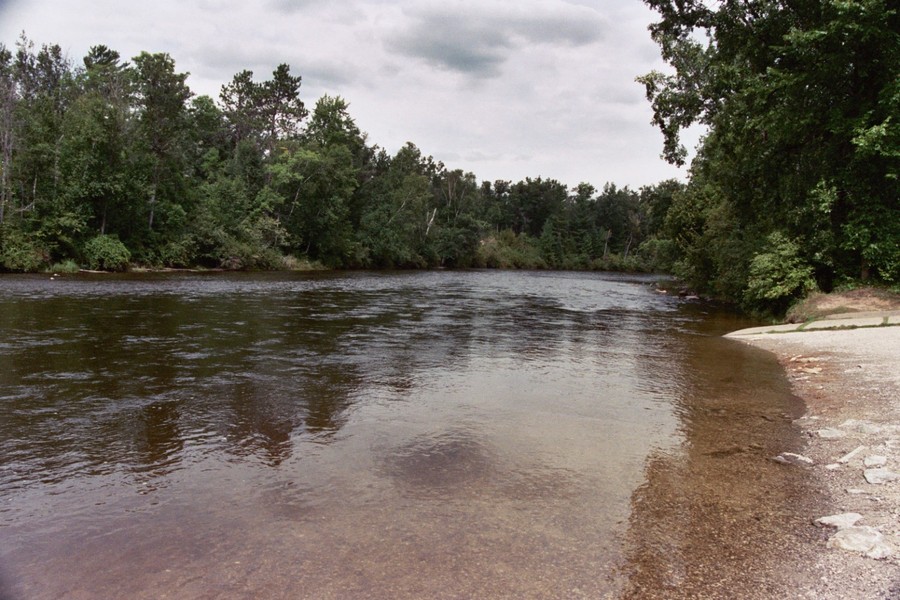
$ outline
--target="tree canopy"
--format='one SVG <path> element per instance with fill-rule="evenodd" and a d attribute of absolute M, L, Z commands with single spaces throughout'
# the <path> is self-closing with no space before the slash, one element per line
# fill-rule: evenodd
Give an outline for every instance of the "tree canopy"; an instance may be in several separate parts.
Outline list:
<path fill-rule="evenodd" d="M 682 255 L 679 272 L 701 288 L 754 305 L 785 303 L 813 285 L 825 290 L 850 279 L 871 279 L 896 284 L 900 279 L 900 182 L 900 21 L 897 4 L 883 0 L 729 0 L 713 4 L 695 0 L 645 0 L 661 17 L 650 29 L 672 71 L 653 72 L 640 78 L 654 111 L 654 120 L 665 137 L 663 156 L 679 165 L 687 157 L 679 135 L 690 124 L 703 124 L 709 129 L 691 166 L 691 180 L 686 192 L 677 197 L 667 217 L 668 232 Z"/>

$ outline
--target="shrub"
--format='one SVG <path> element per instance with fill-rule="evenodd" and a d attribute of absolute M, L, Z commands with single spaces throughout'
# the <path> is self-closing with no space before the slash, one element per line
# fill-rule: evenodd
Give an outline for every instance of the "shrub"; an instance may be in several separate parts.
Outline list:
<path fill-rule="evenodd" d="M 327 267 L 319 261 L 312 261 L 306 257 L 302 257 L 298 258 L 292 255 L 286 255 L 282 257 L 281 269 L 292 271 L 318 271 L 327 270 Z"/>
<path fill-rule="evenodd" d="M 131 254 L 124 244 L 114 235 L 100 235 L 88 240 L 83 249 L 84 258 L 88 267 L 94 270 L 123 271 L 127 269 Z"/>
<path fill-rule="evenodd" d="M 750 306 L 782 314 L 793 300 L 816 289 L 812 267 L 799 256 L 799 246 L 780 231 L 768 235 L 765 251 L 755 254 L 750 264 L 748 285 L 744 295 L 745 300 Z"/>
<path fill-rule="evenodd" d="M 548 267 L 535 242 L 524 233 L 517 235 L 512 230 L 504 230 L 495 235 L 481 241 L 474 259 L 474 266 L 481 267 L 507 269 L 540 269 Z"/>
<path fill-rule="evenodd" d="M 637 254 L 648 270 L 666 273 L 672 273 L 678 256 L 678 250 L 674 241 L 667 239 L 650 238 L 644 241 L 637 250 Z"/>
<path fill-rule="evenodd" d="M 167 267 L 189 267 L 197 253 L 196 242 L 191 237 L 185 237 L 180 239 L 171 241 L 160 248 L 158 255 L 158 259 L 161 264 Z"/>
<path fill-rule="evenodd" d="M 10 271 L 29 272 L 39 271 L 49 260 L 49 251 L 33 236 L 16 229 L 8 228 L 0 233 L 0 268 Z"/>

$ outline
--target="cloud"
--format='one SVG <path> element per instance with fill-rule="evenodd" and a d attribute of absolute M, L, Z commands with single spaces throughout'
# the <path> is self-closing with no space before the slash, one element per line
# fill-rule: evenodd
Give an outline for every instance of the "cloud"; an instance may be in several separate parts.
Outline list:
<path fill-rule="evenodd" d="M 505 53 L 511 46 L 510 40 L 501 32 L 490 31 L 488 26 L 476 23 L 454 21 L 435 13 L 420 16 L 410 29 L 402 33 L 389 43 L 388 48 L 407 57 L 419 58 L 436 67 L 480 77 L 498 76 L 502 64 L 506 59 Z"/>
<path fill-rule="evenodd" d="M 195 93 L 213 96 L 241 70 L 251 69 L 258 81 L 268 79 L 278 63 L 289 63 L 292 73 L 303 76 L 301 97 L 310 107 L 321 94 L 339 95 L 351 102 L 351 114 L 373 143 L 393 153 L 409 140 L 450 167 L 473 171 L 479 178 L 516 180 L 540 175 L 573 184 L 582 181 L 639 185 L 679 174 L 657 158 L 662 146 L 661 134 L 650 124 L 652 113 L 634 76 L 665 66 L 647 32 L 647 24 L 657 17 L 639 0 L 341 0 L 265 0 L 257 4 L 233 0 L 158 0 L 153 4 L 95 0 L 89 9 L 61 0 L 0 0 L 0 39 L 9 47 L 23 29 L 37 43 L 58 43 L 77 63 L 91 45 L 105 43 L 128 59 L 143 50 L 170 53 L 180 72 L 190 72 L 189 84 Z"/>
<path fill-rule="evenodd" d="M 16 0 L 0 0 L 0 15 L 6 11 L 11 8 L 18 3 Z"/>
<path fill-rule="evenodd" d="M 268 7 L 276 11 L 287 14 L 295 13 L 317 3 L 318 0 L 270 0 L 266 3 Z"/>
<path fill-rule="evenodd" d="M 430 3 L 419 5 L 405 12 L 408 21 L 387 40 L 386 45 L 389 51 L 411 58 L 420 59 L 433 66 L 477 78 L 492 78 L 501 75 L 502 67 L 515 52 L 533 45 L 546 45 L 583 46 L 600 40 L 606 27 L 604 19 L 593 9 L 560 3 L 524 2 L 508 8 L 502 4 Z"/>

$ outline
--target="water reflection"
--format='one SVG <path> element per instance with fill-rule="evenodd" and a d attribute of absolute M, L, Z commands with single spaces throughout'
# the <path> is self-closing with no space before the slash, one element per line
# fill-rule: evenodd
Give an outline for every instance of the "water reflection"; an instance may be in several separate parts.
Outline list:
<path fill-rule="evenodd" d="M 0 280 L 0 411 L 0 523 L 0 560 L 13 573 L 23 597 L 93 596 L 344 597 L 606 597 L 660 582 L 647 578 L 666 556 L 683 557 L 696 550 L 688 530 L 660 538 L 669 499 L 710 479 L 692 465 L 738 460 L 761 449 L 715 457 L 718 445 L 704 442 L 722 419 L 733 425 L 724 439 L 739 439 L 759 415 L 780 420 L 779 397 L 740 400 L 749 377 L 757 372 L 760 357 L 730 357 L 719 348 L 698 351 L 709 340 L 697 327 L 709 319 L 649 290 L 649 280 L 584 274 L 476 273 L 155 275 L 69 278 L 10 277 Z M 719 360 L 735 364 L 740 372 L 708 370 Z M 703 519 L 699 508 L 683 503 L 673 507 Z M 627 582 L 621 574 L 626 561 L 636 566 Z M 711 376 L 712 388 L 703 391 L 697 381 Z M 717 394 L 736 404 L 715 404 Z"/>
<path fill-rule="evenodd" d="M 180 425 L 179 402 L 175 400 L 165 400 L 152 403 L 140 409 L 132 422 L 135 429 L 131 436 L 134 441 L 134 469 L 139 470 L 153 470 L 156 475 L 165 475 L 178 459 L 184 444 Z"/>

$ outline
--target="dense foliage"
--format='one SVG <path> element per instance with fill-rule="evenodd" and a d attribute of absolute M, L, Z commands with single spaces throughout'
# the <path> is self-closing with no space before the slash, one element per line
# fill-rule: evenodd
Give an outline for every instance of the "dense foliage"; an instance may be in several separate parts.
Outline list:
<path fill-rule="evenodd" d="M 369 142 L 348 113 L 348 104 L 341 97 L 321 97 L 310 112 L 299 96 L 301 81 L 286 64 L 278 66 L 267 81 L 257 81 L 251 71 L 242 71 L 222 87 L 219 99 L 194 95 L 169 55 L 143 53 L 127 62 L 107 46 L 94 46 L 78 65 L 71 63 L 56 45 L 37 48 L 23 36 L 13 49 L 0 48 L 0 269 L 19 271 L 81 267 L 117 270 L 132 264 L 179 267 L 276 268 L 315 263 L 331 267 L 402 268 L 444 266 L 608 268 L 648 268 L 672 264 L 672 244 L 655 238 L 665 221 L 665 212 L 681 185 L 671 181 L 636 191 L 607 184 L 600 190 L 584 183 L 571 190 L 553 179 L 478 182 L 473 174 L 447 168 L 410 143 L 391 156 Z"/>
<path fill-rule="evenodd" d="M 743 300 L 747 306 L 777 310 L 815 286 L 827 291 L 846 280 L 870 280 L 900 284 L 900 20 L 897 3 L 886 0 L 724 0 L 715 4 L 698 0 L 645 0 L 662 18 L 650 29 L 673 73 L 653 72 L 641 78 L 665 139 L 665 157 L 678 164 L 687 157 L 678 135 L 692 123 L 704 124 L 709 130 L 692 164 L 688 188 L 674 199 L 663 228 L 677 247 L 677 270 L 697 287 L 727 298 Z"/>

